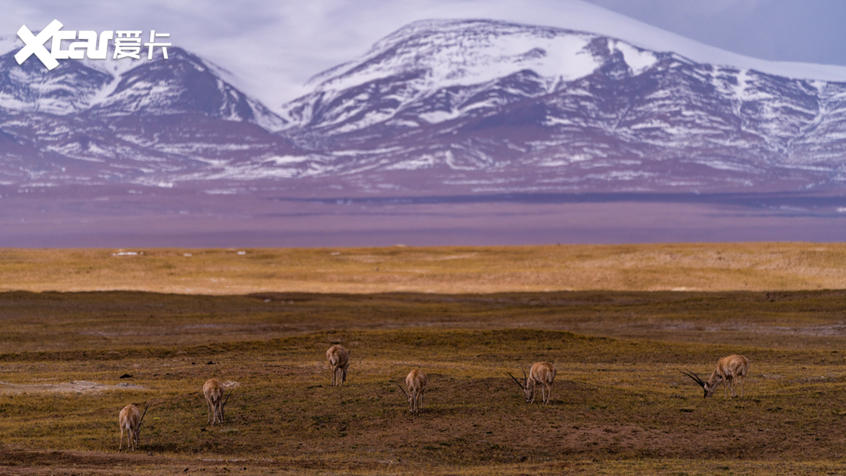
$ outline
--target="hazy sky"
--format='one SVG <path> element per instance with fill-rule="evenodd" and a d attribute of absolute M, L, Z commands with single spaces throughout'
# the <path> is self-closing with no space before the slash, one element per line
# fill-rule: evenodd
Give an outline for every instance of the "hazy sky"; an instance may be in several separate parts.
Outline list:
<path fill-rule="evenodd" d="M 66 29 L 155 29 L 172 34 L 172 41 L 220 64 L 241 76 L 240 85 L 273 107 L 301 92 L 304 81 L 320 71 L 363 54 L 373 42 L 410 21 L 427 18 L 495 18 L 527 23 L 573 27 L 573 22 L 600 16 L 602 21 L 587 22 L 585 28 L 592 31 L 605 27 L 603 33 L 625 37 L 626 25 L 639 24 L 596 6 L 604 7 L 655 26 L 728 50 L 773 60 L 786 60 L 846 65 L 846 0 L 589 0 L 592 4 L 574 0 L 263 0 L 140 0 L 125 2 L 85 0 L 70 2 L 62 0 L 0 0 L 0 36 L 13 37 L 22 23 L 37 31 L 55 17 L 64 23 Z"/>
<path fill-rule="evenodd" d="M 659 27 L 711 45 L 739 53 L 770 60 L 807 62 L 846 65 L 846 1 L 842 0 L 587 0 L 593 3 Z"/>

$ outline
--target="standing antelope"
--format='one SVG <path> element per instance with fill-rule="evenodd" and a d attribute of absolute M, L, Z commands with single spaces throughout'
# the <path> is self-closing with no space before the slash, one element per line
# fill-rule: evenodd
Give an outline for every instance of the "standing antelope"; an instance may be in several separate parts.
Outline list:
<path fill-rule="evenodd" d="M 510 373 L 506 374 L 511 377 L 524 393 L 527 404 L 534 402 L 536 390 L 539 385 L 542 385 L 542 399 L 544 404 L 548 403 L 550 398 L 554 379 L 556 375 L 556 370 L 552 364 L 548 362 L 537 362 L 531 365 L 528 377 L 523 369 L 523 383 Z"/>
<path fill-rule="evenodd" d="M 749 365 L 749 361 L 745 356 L 735 354 L 722 358 L 718 360 L 716 367 L 707 381 L 703 381 L 699 376 L 692 372 L 688 371 L 681 372 L 703 388 L 705 398 L 711 396 L 719 384 L 725 383 L 725 394 L 727 399 L 730 389 L 732 397 L 736 395 L 734 389 L 734 381 L 738 380 L 740 384 L 740 397 L 743 397 L 743 383 L 748 371 Z"/>
<path fill-rule="evenodd" d="M 410 412 L 413 414 L 419 414 L 423 405 L 423 395 L 427 382 L 427 375 L 421 370 L 416 368 L 411 370 L 405 379 L 406 386 L 408 391 L 397 385 L 407 398 L 410 405 Z"/>
<path fill-rule="evenodd" d="M 228 386 L 232 386 L 231 382 L 224 384 L 214 377 L 206 381 L 203 386 L 203 392 L 208 408 L 208 424 L 213 425 L 224 422 L 224 408 L 232 393 L 224 391 Z"/>
<path fill-rule="evenodd" d="M 120 440 L 119 449 L 121 451 L 124 440 L 124 433 L 126 436 L 128 449 L 136 450 L 139 443 L 140 431 L 143 420 L 150 406 L 149 404 L 145 403 L 143 414 L 135 404 L 129 404 L 122 408 L 119 413 Z"/>
<path fill-rule="evenodd" d="M 345 382 L 348 368 L 349 366 L 349 351 L 341 345 L 337 344 L 331 346 L 326 352 L 326 356 L 332 369 L 332 379 L 331 384 L 332 386 L 341 385 Z"/>

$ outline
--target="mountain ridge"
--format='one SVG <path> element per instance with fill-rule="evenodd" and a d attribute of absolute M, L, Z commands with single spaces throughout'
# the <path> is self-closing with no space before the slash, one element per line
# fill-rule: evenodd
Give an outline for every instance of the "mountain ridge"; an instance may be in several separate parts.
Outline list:
<path fill-rule="evenodd" d="M 304 148 L 333 150 L 344 157 L 343 167 L 397 177 L 396 168 L 417 171 L 444 168 L 457 177 L 473 171 L 495 175 L 506 168 L 509 172 L 493 179 L 475 177 L 463 182 L 483 185 L 472 190 L 504 192 L 529 187 L 534 179 L 537 191 L 551 189 L 540 182 L 556 180 L 563 190 L 622 187 L 622 191 L 676 191 L 683 186 L 694 192 L 725 190 L 735 192 L 760 187 L 774 190 L 842 186 L 846 122 L 846 84 L 781 77 L 756 71 L 698 63 L 673 52 L 649 51 L 616 39 L 573 30 L 485 20 L 418 22 L 385 37 L 362 56 L 318 75 L 312 92 L 288 103 L 282 115 L 291 121 L 287 133 Z M 413 177 L 396 178 L 406 190 Z M 455 179 L 442 172 L 441 183 Z M 432 180 L 418 172 L 416 180 Z M 722 189 L 719 182 L 734 182 Z"/>
<path fill-rule="evenodd" d="M 278 115 L 225 80 L 220 68 L 181 48 L 172 48 L 170 60 L 144 61 L 129 68 L 69 61 L 47 74 L 35 61 L 16 66 L 10 52 L 0 56 L 0 151 L 7 160 L 0 181 L 183 184 L 268 181 L 270 187 L 308 178 L 332 179 L 344 187 L 366 193 L 408 193 L 609 192 L 717 192 L 841 190 L 846 177 L 846 82 L 797 79 L 746 69 L 700 63 L 671 51 L 653 51 L 616 38 L 583 31 L 482 19 L 469 20 L 424 20 L 408 24 L 375 43 L 363 56 L 314 75 L 312 91 L 285 104 Z"/>

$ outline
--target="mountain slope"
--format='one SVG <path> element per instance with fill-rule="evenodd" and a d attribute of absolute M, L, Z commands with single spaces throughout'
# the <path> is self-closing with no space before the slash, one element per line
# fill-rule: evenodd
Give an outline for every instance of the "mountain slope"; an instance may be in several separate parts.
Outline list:
<path fill-rule="evenodd" d="M 12 50 L 0 56 L 0 156 L 4 160 L 0 172 L 0 180 L 13 183 L 37 182 L 43 184 L 86 183 L 163 183 L 222 175 L 250 174 L 255 167 L 252 163 L 291 153 L 295 148 L 284 138 L 270 132 L 285 125 L 283 120 L 224 80 L 216 68 L 198 57 L 179 48 L 170 48 L 168 60 L 159 56 L 149 61 L 66 61 L 53 71 L 48 71 L 34 60 L 17 66 Z"/>
<path fill-rule="evenodd" d="M 158 57 L 150 61 L 67 61 L 49 73 L 32 60 L 18 67 L 10 50 L 0 57 L 0 184 L 129 183 L 217 187 L 220 181 L 298 191 L 330 185 L 338 193 L 390 194 L 655 192 L 704 193 L 777 191 L 842 192 L 846 171 L 846 82 L 793 78 L 732 66 L 697 62 L 673 52 L 651 50 L 597 33 L 486 20 L 434 20 L 411 23 L 376 43 L 364 56 L 315 76 L 311 92 L 284 105 L 279 115 L 234 87 L 220 68 L 185 50 L 171 47 L 169 60 Z"/>
<path fill-rule="evenodd" d="M 358 183 L 388 188 L 441 190 L 463 188 L 478 191 L 721 191 L 841 189 L 846 155 L 846 83 L 787 78 L 734 67 L 698 63 L 670 52 L 650 51 L 616 39 L 578 31 L 483 20 L 416 22 L 384 38 L 361 58 L 316 76 L 313 91 L 284 106 L 283 117 L 291 121 L 285 132 L 301 146 L 333 155 L 334 174 L 359 175 Z"/>

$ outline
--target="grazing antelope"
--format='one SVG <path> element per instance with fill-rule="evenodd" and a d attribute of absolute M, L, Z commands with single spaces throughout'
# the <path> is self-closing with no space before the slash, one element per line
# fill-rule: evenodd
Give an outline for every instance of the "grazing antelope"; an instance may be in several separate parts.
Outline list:
<path fill-rule="evenodd" d="M 209 416 L 208 419 L 208 424 L 213 425 L 224 422 L 224 408 L 228 400 L 231 396 L 232 392 L 226 392 L 225 389 L 234 385 L 230 382 L 222 383 L 216 378 L 211 378 L 206 381 L 203 386 L 203 394 L 207 403 Z"/>
<path fill-rule="evenodd" d="M 705 398 L 711 396 L 719 384 L 725 383 L 725 394 L 727 399 L 729 391 L 731 389 L 731 396 L 735 396 L 734 385 L 735 380 L 738 380 L 740 384 L 740 397 L 743 397 L 743 382 L 748 372 L 749 365 L 749 361 L 745 356 L 735 354 L 722 358 L 718 360 L 716 367 L 707 381 L 703 381 L 699 376 L 692 372 L 688 371 L 681 372 L 703 388 Z"/>
<path fill-rule="evenodd" d="M 552 364 L 548 362 L 535 362 L 531 367 L 527 377 L 525 370 L 522 372 L 524 377 L 522 382 L 518 379 L 509 373 L 507 375 L 511 377 L 524 393 L 525 397 L 527 403 L 533 403 L 535 398 L 536 390 L 540 384 L 542 387 L 542 399 L 544 404 L 548 403 L 550 398 L 554 380 L 556 374 L 556 370 Z"/>
<path fill-rule="evenodd" d="M 423 395 L 427 382 L 427 375 L 421 370 L 416 368 L 411 370 L 405 379 L 406 386 L 408 391 L 402 388 L 399 384 L 397 385 L 407 398 L 410 405 L 410 412 L 413 414 L 419 414 L 423 405 Z"/>
<path fill-rule="evenodd" d="M 331 346 L 326 352 L 326 356 L 333 371 L 331 386 L 341 385 L 345 382 L 348 368 L 349 366 L 349 351 L 341 345 L 337 344 Z"/>
<path fill-rule="evenodd" d="M 124 433 L 126 437 L 128 449 L 135 450 L 139 443 L 140 431 L 143 420 L 150 406 L 146 402 L 142 413 L 135 404 L 129 404 L 122 408 L 119 413 L 120 440 L 119 449 L 121 451 L 124 440 Z"/>

